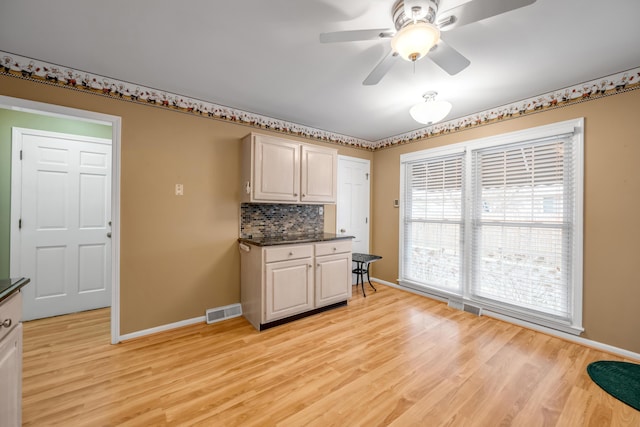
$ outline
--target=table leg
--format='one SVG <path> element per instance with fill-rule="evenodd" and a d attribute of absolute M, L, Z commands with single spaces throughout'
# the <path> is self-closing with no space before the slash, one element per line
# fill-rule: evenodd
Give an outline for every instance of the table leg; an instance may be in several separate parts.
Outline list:
<path fill-rule="evenodd" d="M 364 287 L 364 263 L 358 263 L 358 272 L 361 286 L 364 298 L 365 296 L 366 298 L 366 293 Z"/>
<path fill-rule="evenodd" d="M 369 283 L 369 285 L 373 288 L 376 293 L 377 291 L 377 290 L 373 285 L 370 280 L 369 271 L 369 267 L 370 263 L 367 263 L 366 267 L 366 271 L 367 279 Z M 364 288 L 364 285 L 363 286 Z"/>
<path fill-rule="evenodd" d="M 356 268 L 352 270 L 352 274 L 356 274 L 356 288 L 361 285 L 363 292 L 363 294 L 366 298 L 366 295 L 364 291 L 364 267 L 362 263 L 358 261 L 354 261 L 352 262 L 356 263 Z"/>

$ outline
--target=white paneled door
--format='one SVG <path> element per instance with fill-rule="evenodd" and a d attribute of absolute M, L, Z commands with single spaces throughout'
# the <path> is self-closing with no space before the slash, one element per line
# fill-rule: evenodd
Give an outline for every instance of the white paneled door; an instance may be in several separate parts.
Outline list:
<path fill-rule="evenodd" d="M 367 160 L 342 156 L 338 156 L 338 181 L 336 217 L 337 234 L 354 236 L 352 243 L 352 251 L 356 253 L 369 253 L 370 181 L 370 162 Z M 356 283 L 355 274 L 352 283 Z"/>
<path fill-rule="evenodd" d="M 20 201 L 20 262 L 19 266 L 20 276 L 30 277 L 32 282 L 23 289 L 23 320 L 30 320 L 109 306 L 111 302 L 111 243 L 110 239 L 111 189 L 111 140 L 17 128 L 13 128 L 14 149 L 19 148 L 21 152 Z"/>

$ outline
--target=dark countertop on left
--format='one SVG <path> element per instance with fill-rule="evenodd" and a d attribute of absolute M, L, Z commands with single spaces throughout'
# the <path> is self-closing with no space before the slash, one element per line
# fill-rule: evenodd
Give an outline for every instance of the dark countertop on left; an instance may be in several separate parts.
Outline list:
<path fill-rule="evenodd" d="M 240 238 L 238 240 L 239 242 L 257 246 L 266 246 L 281 245 L 303 243 L 310 243 L 330 241 L 336 240 L 353 239 L 355 236 L 339 235 L 332 233 L 312 233 L 310 234 L 301 234 L 279 235 L 262 236 L 258 237 Z"/>
<path fill-rule="evenodd" d="M 6 299 L 14 293 L 30 282 L 30 278 L 2 278 L 0 281 L 0 303 Z"/>

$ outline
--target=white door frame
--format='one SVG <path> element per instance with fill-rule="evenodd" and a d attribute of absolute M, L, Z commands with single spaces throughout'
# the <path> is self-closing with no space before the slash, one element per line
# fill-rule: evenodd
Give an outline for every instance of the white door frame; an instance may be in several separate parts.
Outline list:
<path fill-rule="evenodd" d="M 111 344 L 117 344 L 120 340 L 120 239 L 120 192 L 121 170 L 121 118 L 117 116 L 55 105 L 0 95 L 0 108 L 56 117 L 103 124 L 112 125 L 112 153 L 111 166 L 112 170 L 111 195 L 112 244 L 111 253 L 112 300 L 111 307 Z M 12 204 L 11 211 L 12 219 L 10 231 L 11 235 L 11 245 L 12 251 L 10 259 L 10 275 L 17 274 L 19 262 L 15 257 L 21 255 L 13 250 L 15 246 L 14 239 L 17 235 L 18 229 L 17 221 L 14 221 L 14 201 L 12 195 Z M 12 162 L 19 153 L 12 152 Z"/>

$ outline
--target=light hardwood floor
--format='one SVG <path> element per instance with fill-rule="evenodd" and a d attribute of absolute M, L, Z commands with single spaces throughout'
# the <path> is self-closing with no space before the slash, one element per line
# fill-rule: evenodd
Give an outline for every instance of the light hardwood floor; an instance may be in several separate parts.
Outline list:
<path fill-rule="evenodd" d="M 617 357 L 500 321 L 448 308 L 445 304 L 379 284 L 377 293 L 370 292 L 365 299 L 354 289 L 354 298 L 344 307 L 261 332 L 255 331 L 242 317 L 211 325 L 194 325 L 110 346 L 109 309 L 105 309 L 24 323 L 23 426 L 159 426 L 168 425 L 239 426 L 441 426 L 640 426 L 640 412 L 610 397 L 590 380 L 585 370 L 588 363 L 602 359 L 623 360 Z"/>

